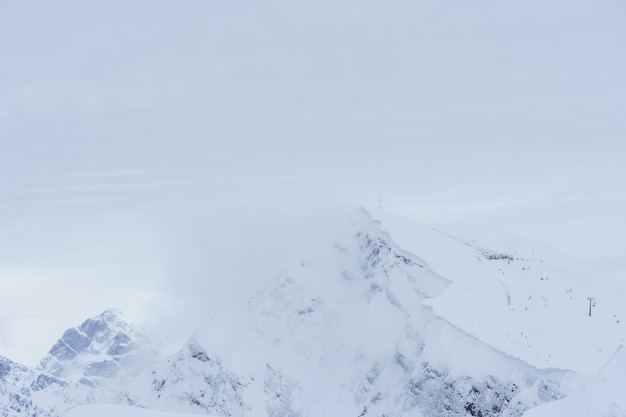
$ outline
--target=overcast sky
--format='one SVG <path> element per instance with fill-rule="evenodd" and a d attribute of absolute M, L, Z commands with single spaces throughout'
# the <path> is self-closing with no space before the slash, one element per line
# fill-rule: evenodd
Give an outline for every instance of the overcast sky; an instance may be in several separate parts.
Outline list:
<path fill-rule="evenodd" d="M 535 0 L 513 2 L 392 0 L 250 1 L 22 1 L 0 0 L 0 354 L 34 365 L 64 329 L 108 307 L 119 307 L 135 320 L 183 338 L 237 289 L 243 278 L 278 268 L 282 260 L 305 246 L 295 245 L 328 219 L 333 205 L 379 205 L 470 240 L 505 246 L 517 240 L 540 240 L 590 264 L 598 273 L 620 281 L 626 271 L 625 171 L 626 95 L 626 5 L 623 1 Z"/>

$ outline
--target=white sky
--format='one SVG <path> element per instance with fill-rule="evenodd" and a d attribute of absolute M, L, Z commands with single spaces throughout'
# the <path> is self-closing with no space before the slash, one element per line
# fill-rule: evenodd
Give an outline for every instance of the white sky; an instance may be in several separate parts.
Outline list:
<path fill-rule="evenodd" d="M 330 205 L 379 204 L 414 219 L 481 242 L 506 246 L 517 239 L 541 240 L 591 264 L 601 274 L 620 280 L 626 272 L 625 171 L 626 95 L 626 6 L 622 1 L 534 0 L 519 2 L 363 1 L 147 1 L 0 1 L 0 354 L 34 365 L 64 329 L 108 307 L 119 307 L 134 319 L 182 338 L 257 272 L 278 268 L 282 259 L 302 247 L 292 244 L 323 223 Z"/>

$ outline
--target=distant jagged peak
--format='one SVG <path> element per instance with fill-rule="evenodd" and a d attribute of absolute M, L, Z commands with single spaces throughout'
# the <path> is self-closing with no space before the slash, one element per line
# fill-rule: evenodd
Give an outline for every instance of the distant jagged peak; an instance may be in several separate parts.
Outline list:
<path fill-rule="evenodd" d="M 49 351 L 48 355 L 53 357 L 60 361 L 68 361 L 73 359 L 81 353 L 101 353 L 101 350 L 108 345 L 116 343 L 119 344 L 126 340 L 130 339 L 131 334 L 136 333 L 130 320 L 120 311 L 116 309 L 108 309 L 98 315 L 87 319 L 78 326 L 66 330 L 62 336 Z M 114 355 L 123 352 L 109 352 Z M 45 368 L 43 361 L 41 367 Z"/>
<path fill-rule="evenodd" d="M 110 337 L 113 332 L 133 333 L 134 327 L 130 319 L 123 314 L 120 310 L 111 308 L 106 310 L 100 314 L 92 318 L 88 318 L 77 328 L 88 337 L 94 339 Z"/>
<path fill-rule="evenodd" d="M 111 308 L 93 317 L 87 319 L 77 326 L 66 330 L 61 337 L 53 346 L 40 363 L 39 368 L 53 375 L 74 381 L 78 381 L 88 385 L 97 385 L 104 380 L 114 380 L 120 377 L 138 372 L 140 367 L 144 366 L 157 358 L 159 354 L 158 345 L 150 335 L 134 326 L 130 319 L 117 309 Z"/>
<path fill-rule="evenodd" d="M 131 320 L 120 310 L 116 308 L 108 308 L 98 315 L 92 318 L 94 320 L 101 320 L 110 323 L 120 323 L 132 326 Z"/>

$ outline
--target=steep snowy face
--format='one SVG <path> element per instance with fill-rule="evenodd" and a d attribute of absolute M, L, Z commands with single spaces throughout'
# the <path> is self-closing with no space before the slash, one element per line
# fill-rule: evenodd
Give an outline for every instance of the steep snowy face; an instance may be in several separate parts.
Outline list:
<path fill-rule="evenodd" d="M 109 384 L 118 384 L 122 380 L 135 375 L 146 366 L 158 358 L 158 349 L 150 337 L 134 328 L 130 321 L 120 312 L 116 310 L 108 310 L 95 317 L 89 318 L 77 327 L 68 329 L 41 361 L 39 369 L 61 378 L 90 386 L 101 386 Z"/>
<path fill-rule="evenodd" d="M 476 244 L 460 242 L 426 227 L 414 224 L 383 210 L 373 209 L 371 214 L 379 220 L 381 229 L 387 231 L 403 249 L 420 255 L 437 274 L 446 277 L 452 284 L 438 297 L 425 301 L 426 305 L 431 306 L 436 315 L 491 346 L 538 368 L 556 368 L 572 370 L 585 375 L 593 375 L 600 371 L 615 351 L 623 344 L 626 331 L 623 318 L 626 314 L 622 293 L 612 286 L 610 282 L 568 259 L 543 246 L 526 244 L 507 254 L 482 249 Z"/>
<path fill-rule="evenodd" d="M 546 404 L 528 411 L 524 417 L 550 417 L 557 416 L 580 417 L 588 416 L 619 417 L 626 416 L 626 351 L 621 347 L 613 356 L 601 372 L 586 381 L 569 396 L 561 400 Z"/>
<path fill-rule="evenodd" d="M 211 354 L 202 347 L 191 340 L 180 352 L 164 361 L 132 382 L 128 389 L 129 397 L 132 403 L 149 408 L 173 411 L 186 411 L 207 413 L 228 416 L 234 416 L 243 415 L 249 408 L 245 406 L 243 396 L 244 384 L 248 385 L 248 381 L 228 369 L 217 355 Z"/>
<path fill-rule="evenodd" d="M 434 314 L 427 302 L 443 296 L 454 283 L 435 272 L 425 260 L 400 248 L 366 212 L 360 212 L 352 218 L 348 227 L 309 256 L 293 260 L 279 278 L 259 292 L 244 305 L 235 305 L 215 317 L 208 326 L 197 333 L 181 351 L 142 376 L 141 386 L 151 388 L 147 393 L 137 392 L 136 401 L 144 406 L 181 411 L 197 411 L 224 416 L 264 415 L 271 416 L 336 415 L 362 416 L 519 416 L 528 408 L 560 398 L 563 394 L 562 382 L 575 377 L 566 371 L 540 369 L 493 347 L 450 322 Z"/>

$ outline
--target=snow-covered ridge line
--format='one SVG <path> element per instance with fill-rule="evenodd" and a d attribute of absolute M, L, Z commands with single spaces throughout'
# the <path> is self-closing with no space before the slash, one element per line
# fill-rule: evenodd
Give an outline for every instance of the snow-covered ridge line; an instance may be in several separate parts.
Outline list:
<path fill-rule="evenodd" d="M 438 315 L 427 301 L 430 297 L 425 297 L 422 303 L 435 317 L 441 320 L 447 325 L 455 329 L 463 334 L 467 337 L 475 340 L 490 349 L 519 363 L 520 366 L 529 367 L 535 371 L 545 370 L 552 372 L 561 372 L 565 373 L 574 372 L 569 369 L 561 368 L 554 368 L 538 367 L 531 363 L 504 350 L 493 346 L 478 336 L 469 332 L 443 316 Z M 399 247 L 394 241 L 390 233 L 382 229 L 381 221 L 371 217 L 372 215 L 367 209 L 363 209 L 372 219 L 373 223 L 380 229 L 379 234 L 393 247 L 396 254 L 400 253 L 404 259 L 414 259 L 420 267 L 430 269 L 428 263 L 415 254 Z M 489 249 L 485 249 L 478 246 L 465 243 L 453 237 L 444 234 L 432 228 L 435 233 L 439 233 L 443 237 L 453 240 L 475 249 L 482 254 L 488 260 L 504 260 L 510 262 L 516 258 L 512 255 L 500 253 Z M 438 274 L 437 275 L 440 279 L 448 283 L 448 286 L 453 284 L 454 281 Z M 442 294 L 447 290 L 444 288 Z"/>
<path fill-rule="evenodd" d="M 537 255 L 519 254 L 513 258 L 487 260 L 475 245 L 468 245 L 428 228 L 412 223 L 379 209 L 369 209 L 370 216 L 380 221 L 381 228 L 389 233 L 400 247 L 411 253 L 417 253 L 436 273 L 453 282 L 442 295 L 425 303 L 432 306 L 435 314 L 492 346 L 539 368 L 569 369 L 585 375 L 593 375 L 602 368 L 616 348 L 623 343 L 624 328 L 620 317 L 626 314 L 618 292 L 612 291 L 609 283 L 601 282 L 596 286 L 592 286 L 585 271 L 574 269 L 575 263 L 543 252 Z M 592 317 L 588 317 L 588 297 L 592 294 L 604 304 L 602 310 L 596 308 Z M 595 334 L 595 338 L 588 338 L 587 334 Z M 552 263 L 554 259 L 559 260 L 557 266 Z"/>
<path fill-rule="evenodd" d="M 425 260 L 401 248 L 363 211 L 352 231 L 334 239 L 331 252 L 293 264 L 273 284 L 259 292 L 249 303 L 246 311 L 233 311 L 217 317 L 179 353 L 153 371 L 154 396 L 138 400 L 145 405 L 159 408 L 172 403 L 188 402 L 189 410 L 196 408 L 208 413 L 242 416 L 263 408 L 268 415 L 334 414 L 349 415 L 457 415 L 520 415 L 528 408 L 562 397 L 561 385 L 568 378 L 576 378 L 572 372 L 550 369 L 540 369 L 492 347 L 446 320 L 435 317 L 423 300 L 435 300 L 447 291 L 450 282 L 432 270 Z M 228 404 L 228 408 L 219 407 L 220 402 Z M 233 328 L 240 329 L 230 337 Z"/>
<path fill-rule="evenodd" d="M 592 318 L 578 312 L 583 293 L 575 279 L 552 264 L 549 256 L 535 257 L 522 255 L 515 259 L 485 257 L 484 251 L 386 213 L 359 210 L 352 213 L 346 227 L 330 231 L 327 240 L 287 264 L 274 280 L 266 283 L 246 302 L 234 303 L 210 319 L 176 354 L 155 363 L 135 362 L 138 373 L 92 373 L 93 368 L 107 371 L 109 362 L 121 369 L 129 358 L 137 359 L 154 347 L 116 312 L 107 312 L 67 331 L 76 338 L 62 336 L 76 354 L 53 348 L 44 367 L 57 370 L 57 376 L 0 361 L 0 400 L 21 409 L 6 415 L 58 417 L 75 405 L 99 402 L 137 406 L 180 413 L 202 413 L 222 417 L 332 415 L 411 417 L 519 416 L 546 403 L 560 404 L 586 386 L 614 389 L 624 378 L 614 368 L 622 366 L 622 349 L 614 353 L 615 328 L 612 300 L 602 292 Z M 572 350 L 571 359 L 601 344 L 610 360 L 597 377 L 588 378 L 576 368 L 562 367 L 569 344 L 556 344 L 554 334 L 541 346 L 543 333 L 552 331 L 569 343 L 577 336 L 576 329 L 563 328 L 563 323 L 575 323 L 582 319 L 604 332 Z M 602 353 L 591 359 L 593 364 L 605 358 Z M 34 389 L 40 379 L 42 390 Z"/>

